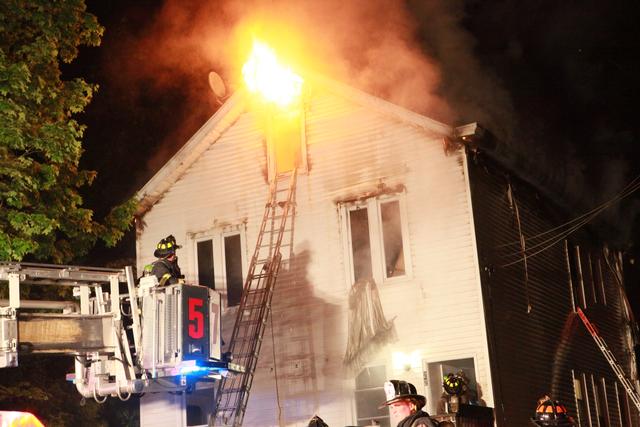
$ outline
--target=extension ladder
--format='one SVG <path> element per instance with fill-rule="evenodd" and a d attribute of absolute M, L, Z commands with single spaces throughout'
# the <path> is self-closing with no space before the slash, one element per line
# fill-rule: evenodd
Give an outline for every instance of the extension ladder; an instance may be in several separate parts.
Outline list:
<path fill-rule="evenodd" d="M 596 328 L 591 323 L 584 312 L 579 308 L 577 308 L 577 312 L 588 331 L 596 343 L 602 353 L 612 368 L 618 379 L 637 408 L 640 412 L 640 395 L 624 372 L 622 368 L 619 364 L 603 339 L 599 334 Z"/>
<path fill-rule="evenodd" d="M 209 425 L 238 427 L 242 425 L 259 356 L 263 337 L 271 307 L 271 300 L 282 259 L 281 248 L 288 247 L 288 253 L 292 254 L 293 234 L 293 219 L 288 224 L 288 219 L 295 215 L 295 194 L 297 175 L 297 168 L 290 172 L 277 175 L 271 182 L 268 202 L 266 204 L 253 256 L 251 260 L 229 346 L 229 350 L 233 357 L 234 363 L 245 367 L 245 373 L 226 376 L 220 381 L 217 389 L 215 411 L 210 420 Z"/>

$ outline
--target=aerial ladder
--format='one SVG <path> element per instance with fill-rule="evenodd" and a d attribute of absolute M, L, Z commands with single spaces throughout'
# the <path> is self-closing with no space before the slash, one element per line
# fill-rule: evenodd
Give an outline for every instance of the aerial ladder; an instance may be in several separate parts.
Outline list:
<path fill-rule="evenodd" d="M 602 337 L 600 335 L 597 329 L 589 320 L 584 312 L 579 308 L 577 308 L 577 313 L 596 344 L 613 370 L 618 379 L 626 391 L 628 395 L 639 411 L 640 411 L 640 395 L 633 385 L 630 379 L 629 379 Z"/>
<path fill-rule="evenodd" d="M 242 367 L 230 363 L 221 357 L 220 321 L 220 294 L 206 287 L 181 283 L 160 287 L 155 276 L 142 277 L 136 284 L 132 268 L 115 269 L 26 263 L 1 262 L 0 267 L 0 285 L 8 284 L 9 300 L 0 300 L 0 368 L 17 367 L 20 354 L 33 353 L 66 354 L 75 357 L 75 372 L 67 375 L 67 380 L 73 382 L 81 396 L 103 402 L 110 396 L 126 400 L 133 394 L 163 392 L 180 393 L 194 387 L 197 382 L 217 380 L 230 373 L 243 371 Z M 71 287 L 67 301 L 26 300 L 20 297 L 20 290 L 23 285 Z"/>
<path fill-rule="evenodd" d="M 297 168 L 288 172 L 278 174 L 271 180 L 268 200 L 265 207 L 254 252 L 251 259 L 229 346 L 229 351 L 233 358 L 233 362 L 245 368 L 244 373 L 224 377 L 218 385 L 214 415 L 210 419 L 209 425 L 238 427 L 242 425 L 248 402 L 264 334 L 271 309 L 271 302 L 277 278 L 283 258 L 281 249 L 286 248 L 290 257 L 292 252 L 293 236 L 293 217 L 295 213 L 295 195 L 297 175 Z"/>

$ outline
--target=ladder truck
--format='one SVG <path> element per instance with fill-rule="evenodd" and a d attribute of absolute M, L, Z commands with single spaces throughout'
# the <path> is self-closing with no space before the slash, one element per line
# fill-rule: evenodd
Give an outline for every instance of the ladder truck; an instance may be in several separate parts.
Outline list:
<path fill-rule="evenodd" d="M 159 286 L 156 276 L 142 277 L 137 285 L 131 267 L 118 269 L 3 262 L 0 266 L 0 286 L 8 286 L 9 300 L 0 300 L 0 368 L 17 367 L 22 353 L 49 353 L 66 354 L 75 357 L 75 371 L 67 375 L 67 380 L 72 381 L 81 395 L 102 402 L 111 396 L 125 400 L 133 394 L 161 392 L 178 394 L 201 382 L 212 382 L 234 373 L 243 372 L 243 368 L 225 359 L 221 353 L 220 322 L 221 316 L 220 295 L 207 287 L 180 283 L 168 286 Z M 25 300 L 20 297 L 20 290 L 23 285 L 71 287 L 73 297 L 66 301 Z"/>

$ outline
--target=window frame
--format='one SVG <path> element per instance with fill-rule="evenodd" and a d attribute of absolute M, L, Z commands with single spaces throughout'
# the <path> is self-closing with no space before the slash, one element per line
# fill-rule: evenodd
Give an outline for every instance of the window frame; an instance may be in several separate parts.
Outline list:
<path fill-rule="evenodd" d="M 382 262 L 380 266 L 382 270 L 383 283 L 392 283 L 400 281 L 404 281 L 412 277 L 413 273 L 411 267 L 409 248 L 409 232 L 408 221 L 405 204 L 405 198 L 398 195 L 390 196 L 386 195 L 378 197 L 377 210 L 377 222 L 380 230 L 379 234 L 380 254 Z M 403 253 L 405 268 L 405 274 L 401 276 L 391 277 L 386 277 L 386 263 L 384 245 L 384 239 L 382 223 L 382 204 L 395 201 L 399 202 L 398 203 L 400 218 L 401 236 Z"/>
<path fill-rule="evenodd" d="M 193 274 L 194 282 L 198 282 L 199 277 L 197 244 L 204 241 L 211 240 L 213 251 L 214 286 L 214 290 L 220 293 L 223 297 L 221 300 L 223 309 L 231 308 L 228 305 L 228 290 L 224 240 L 227 236 L 240 235 L 240 251 L 243 283 L 247 276 L 248 264 L 246 237 L 246 228 L 244 224 L 239 225 L 228 226 L 223 229 L 215 229 L 188 234 L 190 237 L 190 252 L 192 255 L 190 264 Z"/>
<path fill-rule="evenodd" d="M 380 383 L 379 387 L 358 388 L 357 381 L 358 376 L 366 369 L 380 368 L 384 368 L 384 377 L 387 378 L 388 376 L 388 367 L 383 363 L 379 363 L 381 364 L 369 365 L 364 367 L 355 375 L 353 380 L 354 382 L 353 397 L 354 413 L 353 413 L 356 424 L 363 422 L 369 422 L 372 420 L 387 419 L 391 424 L 391 417 L 389 412 L 387 411 L 386 415 L 377 416 L 369 417 L 359 417 L 357 405 L 357 394 L 362 392 L 371 391 L 382 390 L 382 396 L 384 396 L 384 381 Z"/>
<path fill-rule="evenodd" d="M 372 271 L 373 278 L 377 285 L 387 285 L 409 281 L 413 279 L 413 274 L 411 258 L 408 215 L 406 205 L 406 192 L 402 191 L 397 193 L 374 196 L 361 200 L 339 203 L 340 220 L 343 237 L 343 251 L 345 258 L 345 279 L 347 288 L 351 287 L 355 281 L 355 276 L 350 216 L 350 212 L 359 209 L 367 209 Z M 398 201 L 400 217 L 400 222 L 402 245 L 405 267 L 405 274 L 397 277 L 386 277 L 386 266 L 381 208 L 381 204 Z"/>

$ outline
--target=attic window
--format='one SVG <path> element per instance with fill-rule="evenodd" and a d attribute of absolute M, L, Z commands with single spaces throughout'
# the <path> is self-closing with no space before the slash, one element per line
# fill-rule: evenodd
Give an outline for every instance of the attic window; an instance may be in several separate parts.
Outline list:
<path fill-rule="evenodd" d="M 269 174 L 269 178 L 273 179 L 276 174 L 284 173 L 292 170 L 297 164 L 299 172 L 307 172 L 307 158 L 305 128 L 305 120 L 304 109 L 302 104 L 285 109 L 272 109 L 270 116 L 267 143 L 267 150 Z"/>

